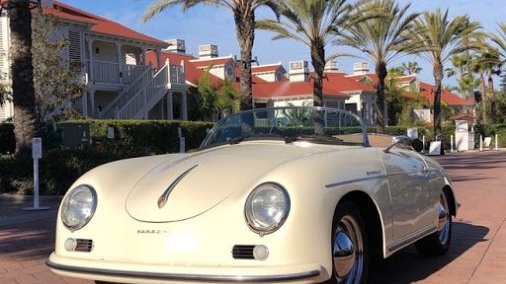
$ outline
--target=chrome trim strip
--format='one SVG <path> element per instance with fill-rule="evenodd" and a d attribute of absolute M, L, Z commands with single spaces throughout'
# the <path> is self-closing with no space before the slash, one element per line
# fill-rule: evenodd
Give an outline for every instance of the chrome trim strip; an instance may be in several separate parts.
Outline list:
<path fill-rule="evenodd" d="M 160 209 L 164 207 L 167 201 L 170 194 L 180 181 L 191 171 L 199 165 L 194 165 L 194 166 L 190 168 L 184 172 L 174 180 L 171 184 L 162 194 L 158 199 L 158 203 L 157 201 L 158 206 Z"/>
<path fill-rule="evenodd" d="M 388 176 L 383 174 L 381 175 L 359 178 L 350 180 L 333 183 L 325 185 L 326 189 L 339 186 L 352 183 L 370 180 L 376 179 L 385 178 Z"/>
<path fill-rule="evenodd" d="M 304 272 L 289 274 L 266 276 L 242 275 L 210 275 L 158 273 L 134 271 L 122 271 L 96 268 L 78 267 L 59 264 L 52 262 L 48 259 L 46 261 L 46 265 L 51 268 L 68 272 L 81 273 L 118 277 L 127 277 L 146 278 L 154 280 L 198 281 L 208 281 L 231 282 L 271 282 L 276 281 L 299 280 L 314 277 L 320 275 L 321 270 L 313 270 Z"/>
<path fill-rule="evenodd" d="M 424 229 L 423 230 L 416 233 L 412 236 L 393 244 L 388 247 L 389 252 L 392 252 L 411 243 L 416 240 L 428 234 L 437 229 L 437 225 L 431 225 L 431 226 Z"/>

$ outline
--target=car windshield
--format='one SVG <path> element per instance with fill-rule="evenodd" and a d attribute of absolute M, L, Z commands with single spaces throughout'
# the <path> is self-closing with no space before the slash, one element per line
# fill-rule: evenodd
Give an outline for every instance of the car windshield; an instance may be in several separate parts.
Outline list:
<path fill-rule="evenodd" d="M 226 144 L 235 144 L 251 140 L 280 140 L 286 143 L 292 143 L 298 141 L 305 141 L 319 144 L 352 145 L 368 146 L 366 128 L 360 118 L 353 113 L 342 110 L 330 108 L 304 107 L 283 107 L 279 108 L 267 108 L 248 110 L 231 115 L 219 121 L 209 132 L 200 148 L 206 148 Z"/>

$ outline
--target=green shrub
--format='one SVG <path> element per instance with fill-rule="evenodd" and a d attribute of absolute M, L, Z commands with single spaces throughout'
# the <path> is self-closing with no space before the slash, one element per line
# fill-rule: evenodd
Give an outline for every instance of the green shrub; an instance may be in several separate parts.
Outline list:
<path fill-rule="evenodd" d="M 490 147 L 495 147 L 495 137 L 497 133 L 498 147 L 501 148 L 506 148 L 506 124 L 487 124 L 489 125 L 476 124 L 474 129 L 475 131 L 475 138 L 476 146 L 479 147 L 479 143 L 480 135 L 482 135 L 482 138 L 487 137 L 492 137 L 492 139 Z"/>
<path fill-rule="evenodd" d="M 185 140 L 187 150 L 198 148 L 206 135 L 206 129 L 212 128 L 213 123 L 197 122 L 173 121 L 126 120 L 88 120 L 86 121 L 72 121 L 64 122 L 59 124 L 61 128 L 70 127 L 77 124 L 89 124 L 90 133 L 90 137 L 92 141 L 92 147 L 104 152 L 111 152 L 118 155 L 136 155 L 159 154 L 179 152 L 179 145 L 178 128 L 180 127 Z M 108 127 L 113 127 L 115 131 L 115 138 L 111 139 L 107 138 Z"/>

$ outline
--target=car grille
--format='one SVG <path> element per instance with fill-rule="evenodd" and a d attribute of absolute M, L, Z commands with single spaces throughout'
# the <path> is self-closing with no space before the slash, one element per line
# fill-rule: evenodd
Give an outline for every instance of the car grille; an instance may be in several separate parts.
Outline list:
<path fill-rule="evenodd" d="M 233 247 L 232 254 L 234 259 L 254 259 L 253 251 L 255 246 L 253 245 L 236 245 Z"/>
<path fill-rule="evenodd" d="M 93 247 L 93 242 L 92 240 L 84 239 L 77 239 L 76 242 L 76 246 L 74 250 L 78 252 L 91 252 L 91 251 Z"/>

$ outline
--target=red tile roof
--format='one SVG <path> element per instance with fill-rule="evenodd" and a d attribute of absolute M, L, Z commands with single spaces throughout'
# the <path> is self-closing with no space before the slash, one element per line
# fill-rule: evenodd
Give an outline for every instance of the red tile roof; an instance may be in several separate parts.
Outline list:
<path fill-rule="evenodd" d="M 90 24 L 92 32 L 118 37 L 137 40 L 161 46 L 168 46 L 168 44 L 160 40 L 135 31 L 116 22 L 110 20 L 87 12 L 66 4 L 56 1 L 53 2 L 53 7 L 44 7 L 44 13 L 50 14 L 66 20 L 83 23 Z"/>
<path fill-rule="evenodd" d="M 375 90 L 371 85 L 360 82 L 348 77 L 343 73 L 328 72 L 324 74 L 327 77 L 323 79 L 324 85 L 327 82 L 332 85 L 336 88 L 342 93 L 357 92 L 374 92 Z"/>
<path fill-rule="evenodd" d="M 464 99 L 444 88 L 441 93 L 441 101 L 445 103 L 450 106 L 468 106 L 475 105 L 473 101 L 468 99 Z M 420 84 L 420 92 L 432 105 L 434 101 L 434 85 L 429 84 L 422 82 Z"/>
<path fill-rule="evenodd" d="M 206 59 L 200 60 L 202 59 L 194 59 L 189 61 L 196 67 L 199 68 L 206 68 L 210 66 L 217 66 L 224 65 L 234 59 L 231 57 L 217 57 L 219 58 Z"/>
<path fill-rule="evenodd" d="M 454 116 L 449 119 L 456 120 L 465 120 L 472 121 L 476 119 L 476 117 L 472 115 L 468 114 L 461 114 Z"/>
<path fill-rule="evenodd" d="M 283 68 L 282 64 L 280 63 L 276 63 L 278 64 L 261 65 L 257 66 L 252 66 L 252 74 L 267 73 L 272 73 L 277 71 L 278 69 Z"/>

